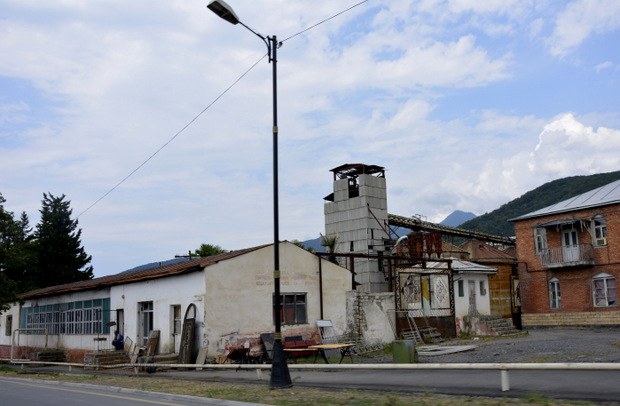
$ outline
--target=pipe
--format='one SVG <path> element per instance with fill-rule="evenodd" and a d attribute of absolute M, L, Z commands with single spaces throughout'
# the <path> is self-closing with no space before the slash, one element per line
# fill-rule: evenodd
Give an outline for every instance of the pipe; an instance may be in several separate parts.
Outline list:
<path fill-rule="evenodd" d="M 13 331 L 11 341 L 11 343 L 10 362 L 13 363 L 14 345 L 15 333 L 21 331 L 45 331 L 45 347 L 43 348 L 47 349 L 48 345 L 48 333 L 47 328 L 19 328 L 14 330 Z M 17 344 L 19 347 L 19 342 Z"/>

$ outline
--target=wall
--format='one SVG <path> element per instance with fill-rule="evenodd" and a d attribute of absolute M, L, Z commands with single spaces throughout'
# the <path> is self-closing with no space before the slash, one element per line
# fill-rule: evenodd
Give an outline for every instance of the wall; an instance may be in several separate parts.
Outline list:
<path fill-rule="evenodd" d="M 90 290 L 38 298 L 34 300 L 25 300 L 22 306 L 15 304 L 7 313 L 3 313 L 0 318 L 3 322 L 0 334 L 0 354 L 5 357 L 10 356 L 11 336 L 7 336 L 5 331 L 6 315 L 11 314 L 13 318 L 12 329 L 22 328 L 22 314 L 24 309 L 36 306 L 45 306 L 100 299 L 109 299 L 110 294 L 109 289 L 93 289 Z M 104 333 L 98 334 L 48 334 L 47 341 L 47 348 L 54 349 L 64 349 L 69 361 L 74 362 L 82 362 L 84 352 L 95 351 L 106 343 L 94 341 L 96 337 L 108 337 L 107 343 L 111 341 L 111 333 Z M 24 350 L 23 356 L 28 358 L 27 352 L 37 349 L 45 349 L 45 333 L 27 334 L 19 332 L 15 334 L 15 343 L 20 345 Z M 15 356 L 22 350 L 15 350 Z M 104 318 L 108 316 L 104 313 Z"/>
<path fill-rule="evenodd" d="M 119 309 L 123 309 L 125 325 L 123 330 L 125 337 L 130 337 L 134 342 L 138 342 L 139 333 L 138 306 L 140 302 L 153 302 L 153 330 L 160 330 L 160 336 L 158 345 L 155 353 L 170 353 L 174 352 L 172 336 L 172 305 L 181 305 L 181 316 L 184 317 L 189 304 L 195 304 L 197 309 L 196 322 L 196 342 L 198 344 L 204 328 L 202 312 L 204 296 L 204 274 L 198 271 L 190 273 L 120 285 L 115 286 L 111 288 L 111 308 L 114 312 Z"/>
<path fill-rule="evenodd" d="M 370 346 L 391 343 L 395 338 L 394 333 L 395 319 L 394 293 L 368 293 L 356 291 L 349 291 L 347 297 L 348 331 L 358 338 L 365 344 Z"/>
<path fill-rule="evenodd" d="M 454 277 L 454 293 L 455 315 L 457 334 L 464 329 L 463 317 L 470 314 L 470 302 L 469 281 L 474 282 L 475 290 L 475 301 L 477 314 L 482 315 L 491 315 L 490 299 L 488 278 L 488 274 L 464 273 L 460 273 Z M 458 280 L 463 280 L 463 297 L 459 296 Z M 485 291 L 483 295 L 480 289 L 480 282 L 483 282 Z"/>
<path fill-rule="evenodd" d="M 340 179 L 334 182 L 334 201 L 325 203 L 324 209 L 325 219 L 325 231 L 327 235 L 338 235 L 336 253 L 348 253 L 375 254 L 379 251 L 383 251 L 383 238 L 390 238 L 381 227 L 387 224 L 387 205 L 386 178 L 363 174 L 357 177 L 359 188 L 359 197 L 349 197 L 348 179 Z M 383 271 L 379 271 L 378 261 L 365 259 L 355 259 L 356 282 L 360 283 L 358 290 L 366 292 L 385 292 L 389 290 Z M 347 260 L 341 257 L 343 267 Z M 368 209 L 368 206 L 372 211 L 372 215 Z M 353 242 L 353 250 L 350 249 Z"/>
<path fill-rule="evenodd" d="M 247 340 L 252 345 L 260 344 L 260 334 L 274 332 L 273 309 L 273 247 L 269 246 L 251 253 L 216 264 L 205 269 L 204 331 L 201 346 L 207 349 L 207 357 L 214 357 L 235 348 L 240 348 Z M 350 288 L 350 271 L 322 259 L 323 316 L 320 312 L 319 277 L 319 258 L 305 250 L 290 243 L 285 242 L 280 244 L 281 293 L 306 293 L 307 305 L 307 323 L 296 325 L 282 325 L 283 337 L 301 335 L 305 339 L 317 336 L 316 320 L 323 319 L 331 320 L 337 333 L 344 334 L 347 328 L 346 305 L 346 293 Z"/>

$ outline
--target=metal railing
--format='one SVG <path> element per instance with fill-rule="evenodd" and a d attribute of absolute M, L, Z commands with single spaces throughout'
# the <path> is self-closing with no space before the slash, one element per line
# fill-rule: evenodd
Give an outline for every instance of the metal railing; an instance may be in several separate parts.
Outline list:
<path fill-rule="evenodd" d="M 576 245 L 563 247 L 552 247 L 540 251 L 541 265 L 544 267 L 550 268 L 583 265 L 590 265 L 594 264 L 593 248 L 592 244 L 580 244 Z"/>
<path fill-rule="evenodd" d="M 288 364 L 288 369 L 299 370 L 500 370 L 501 391 L 510 391 L 509 370 L 565 370 L 594 371 L 620 371 L 620 363 L 464 363 L 442 364 L 425 364 L 404 363 L 400 364 Z M 271 370 L 272 366 L 268 364 L 176 364 L 154 363 L 127 363 L 111 365 L 90 365 L 75 363 L 32 361 L 12 361 L 13 364 L 21 364 L 23 369 L 25 365 L 48 365 L 67 366 L 71 372 L 72 367 L 89 367 L 95 369 L 133 368 L 136 375 L 141 368 L 191 369 L 193 368 L 198 370 L 213 369 L 256 370 L 258 380 L 262 380 L 262 370 Z"/>

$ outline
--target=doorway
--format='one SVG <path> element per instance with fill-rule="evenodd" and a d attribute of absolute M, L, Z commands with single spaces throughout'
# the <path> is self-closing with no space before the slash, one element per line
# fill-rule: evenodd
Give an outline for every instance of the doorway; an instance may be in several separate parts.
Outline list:
<path fill-rule="evenodd" d="M 579 254 L 578 235 L 576 229 L 570 229 L 562 231 L 562 248 L 563 262 L 574 262 L 579 260 Z"/>
<path fill-rule="evenodd" d="M 138 305 L 138 319 L 139 323 L 138 328 L 138 335 L 137 339 L 141 346 L 146 346 L 148 341 L 149 336 L 153 328 L 153 301 L 149 302 L 140 302 Z"/>

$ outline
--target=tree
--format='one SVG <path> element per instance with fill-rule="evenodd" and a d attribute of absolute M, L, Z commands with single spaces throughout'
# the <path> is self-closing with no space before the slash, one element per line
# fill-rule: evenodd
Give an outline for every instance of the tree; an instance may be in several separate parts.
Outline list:
<path fill-rule="evenodd" d="M 44 193 L 42 203 L 40 223 L 36 226 L 34 248 L 36 259 L 36 266 L 30 279 L 35 287 L 39 288 L 85 280 L 93 278 L 93 267 L 88 265 L 93 258 L 85 252 L 81 244 L 81 230 L 77 228 L 79 221 L 71 219 L 72 210 L 70 208 L 70 202 L 65 200 L 65 195 L 58 197 Z"/>
<path fill-rule="evenodd" d="M 201 244 L 200 248 L 199 248 L 195 250 L 195 254 L 196 254 L 201 257 L 205 257 L 227 252 L 228 251 L 224 249 L 217 245 L 207 244 Z"/>
<path fill-rule="evenodd" d="M 338 236 L 338 234 L 332 235 L 328 235 L 324 236 L 321 232 L 320 234 L 321 239 L 320 241 L 320 245 L 326 247 L 327 252 L 332 254 L 335 253 L 335 249 L 337 244 Z M 334 263 L 337 263 L 335 256 L 329 256 L 329 260 Z"/>
<path fill-rule="evenodd" d="M 27 215 L 23 212 L 20 221 L 14 221 L 13 213 L 5 210 L 3 205 L 6 201 L 0 193 L 0 313 L 8 309 L 11 302 L 17 301 L 16 294 L 24 289 L 26 279 L 25 272 L 29 266 L 31 258 L 30 235 L 31 230 L 29 228 Z"/>

